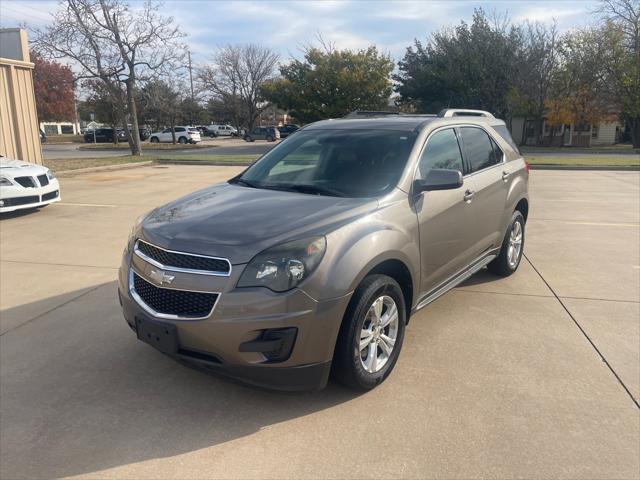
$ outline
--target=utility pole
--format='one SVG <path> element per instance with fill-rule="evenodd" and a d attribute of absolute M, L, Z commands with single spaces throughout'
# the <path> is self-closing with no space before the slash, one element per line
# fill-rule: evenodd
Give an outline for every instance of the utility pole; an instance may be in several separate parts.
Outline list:
<path fill-rule="evenodd" d="M 192 68 L 191 55 L 189 50 L 188 52 L 188 63 L 190 82 L 191 103 L 190 108 L 190 124 L 193 125 L 193 118 L 194 98 L 194 89 L 193 85 Z"/>

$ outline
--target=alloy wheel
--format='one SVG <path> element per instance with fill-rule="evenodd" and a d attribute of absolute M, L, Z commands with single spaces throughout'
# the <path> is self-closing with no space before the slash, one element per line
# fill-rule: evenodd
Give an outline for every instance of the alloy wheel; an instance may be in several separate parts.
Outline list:
<path fill-rule="evenodd" d="M 513 224 L 510 234 L 509 239 L 507 255 L 507 260 L 510 268 L 515 269 L 519 261 L 520 255 L 522 249 L 523 235 L 523 228 L 521 223 L 518 219 Z"/>
<path fill-rule="evenodd" d="M 372 304 L 367 313 L 362 326 L 359 343 L 359 354 L 361 363 L 364 369 L 370 373 L 375 373 L 381 370 L 388 362 L 392 354 L 397 339 L 399 328 L 399 318 L 397 306 L 392 297 L 384 295 L 377 298 Z"/>

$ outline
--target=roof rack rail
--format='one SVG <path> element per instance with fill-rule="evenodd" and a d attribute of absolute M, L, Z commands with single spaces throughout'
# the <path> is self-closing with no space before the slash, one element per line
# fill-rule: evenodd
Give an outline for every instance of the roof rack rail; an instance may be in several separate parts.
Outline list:
<path fill-rule="evenodd" d="M 438 117 L 447 118 L 457 116 L 470 116 L 492 118 L 496 118 L 492 114 L 486 111 L 481 110 L 463 109 L 443 109 L 438 113 Z"/>
<path fill-rule="evenodd" d="M 400 112 L 384 111 L 374 111 L 356 110 L 351 112 L 342 118 L 362 118 L 388 116 L 398 116 Z"/>

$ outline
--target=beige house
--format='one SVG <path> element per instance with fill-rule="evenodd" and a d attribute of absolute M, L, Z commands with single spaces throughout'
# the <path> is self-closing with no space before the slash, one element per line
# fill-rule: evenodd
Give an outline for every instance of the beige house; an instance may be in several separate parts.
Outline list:
<path fill-rule="evenodd" d="M 562 125 L 554 127 L 545 122 L 543 126 L 543 144 L 546 146 L 573 146 L 584 147 L 606 145 L 612 145 L 618 142 L 622 127 L 620 123 L 616 122 L 602 122 L 598 125 Z M 511 124 L 511 132 L 515 142 L 519 145 L 536 145 L 538 134 L 537 130 L 539 128 L 532 122 L 525 121 L 524 117 L 513 117 Z"/>
<path fill-rule="evenodd" d="M 30 62 L 26 29 L 0 29 L 0 155 L 35 163 L 42 164 L 42 150 L 40 142 L 32 74 L 34 64 Z"/>

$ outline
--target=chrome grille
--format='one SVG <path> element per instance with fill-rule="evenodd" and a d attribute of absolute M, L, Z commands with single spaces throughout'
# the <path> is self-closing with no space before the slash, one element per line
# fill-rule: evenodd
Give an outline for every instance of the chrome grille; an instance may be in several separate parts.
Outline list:
<path fill-rule="evenodd" d="M 172 318 L 197 319 L 209 316 L 215 305 L 219 295 L 215 293 L 210 293 L 171 289 L 158 287 L 147 281 L 135 272 L 131 270 L 130 281 L 130 290 L 136 300 L 152 314 L 159 317 Z"/>
<path fill-rule="evenodd" d="M 204 274 L 228 276 L 231 271 L 231 264 L 227 259 L 173 251 L 161 248 L 148 243 L 142 240 L 137 240 L 136 245 L 134 250 L 137 255 L 150 263 L 165 270 Z"/>

